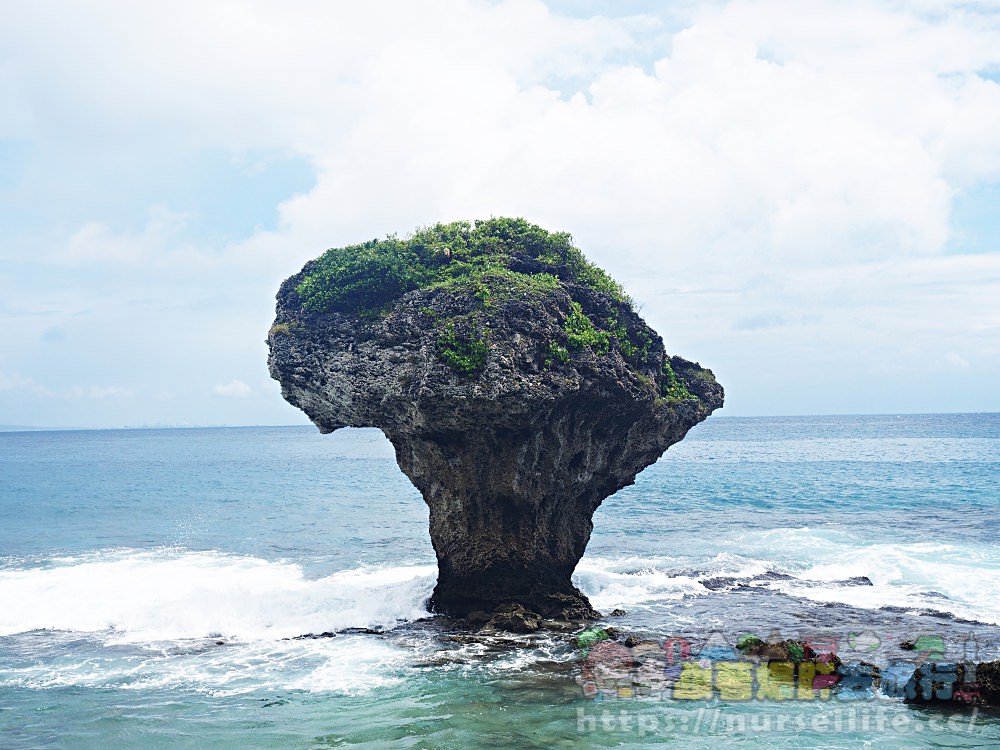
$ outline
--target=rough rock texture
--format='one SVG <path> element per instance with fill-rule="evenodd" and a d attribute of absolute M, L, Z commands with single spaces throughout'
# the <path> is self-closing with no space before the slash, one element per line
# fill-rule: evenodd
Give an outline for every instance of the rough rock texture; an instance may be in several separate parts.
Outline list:
<path fill-rule="evenodd" d="M 980 686 L 982 701 L 987 705 L 996 706 L 1000 706 L 1000 660 L 996 660 L 991 662 L 985 662 L 977 664 L 976 677 L 976 683 Z M 965 675 L 966 679 L 972 675 Z"/>
<path fill-rule="evenodd" d="M 973 664 L 944 662 L 938 663 L 929 661 L 918 665 L 909 681 L 899 687 L 900 696 L 908 703 L 961 703 L 1000 707 L 1000 660 Z"/>
<path fill-rule="evenodd" d="M 488 303 L 467 291 L 442 288 L 408 292 L 387 313 L 360 315 L 304 312 L 296 288 L 302 273 L 287 280 L 278 293 L 277 318 L 268 337 L 270 373 L 280 382 L 285 400 L 302 409 L 323 433 L 347 426 L 380 428 L 394 446 L 398 464 L 422 494 L 430 510 L 430 532 L 440 568 L 431 606 L 434 610 L 459 617 L 515 603 L 546 618 L 584 618 L 597 616 L 586 599 L 569 580 L 590 539 L 593 513 L 605 498 L 634 481 L 635 476 L 723 403 L 723 390 L 708 370 L 678 357 L 666 357 L 661 339 L 627 305 L 600 291 L 566 282 L 545 295 L 494 293 Z M 606 354 L 584 347 L 564 361 L 552 361 L 551 342 L 566 344 L 565 322 L 573 299 L 593 321 L 602 321 L 615 314 L 631 334 L 649 336 L 649 354 L 640 367 L 628 362 L 614 337 Z M 441 336 L 449 324 L 459 337 L 480 338 L 490 347 L 484 365 L 471 375 L 458 372 L 440 360 Z M 689 395 L 662 397 L 665 360 Z"/>

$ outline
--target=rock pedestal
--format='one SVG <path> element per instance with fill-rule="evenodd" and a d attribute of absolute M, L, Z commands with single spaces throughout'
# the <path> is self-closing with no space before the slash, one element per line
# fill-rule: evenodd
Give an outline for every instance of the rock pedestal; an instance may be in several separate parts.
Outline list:
<path fill-rule="evenodd" d="M 290 278 L 278 294 L 277 319 L 268 338 L 270 374 L 280 382 L 285 400 L 302 409 L 323 433 L 347 426 L 380 428 L 394 445 L 398 464 L 422 494 L 430 510 L 430 532 L 440 572 L 431 603 L 432 609 L 458 617 L 515 603 L 545 617 L 576 619 L 596 616 L 587 599 L 571 584 L 571 576 L 590 539 L 593 513 L 605 498 L 634 481 L 635 476 L 723 403 L 723 391 L 709 371 L 678 357 L 667 357 L 661 339 L 625 304 L 590 288 L 565 283 L 542 296 L 494 293 L 490 301 L 457 290 L 437 289 L 412 291 L 379 316 L 304 312 L 296 294 L 297 276 Z M 617 333 L 596 346 L 574 346 L 565 330 L 576 305 L 592 321 L 615 320 Z M 476 342 L 482 357 L 464 371 L 448 363 L 441 350 L 455 342 Z M 646 342 L 641 355 L 629 341 Z"/>

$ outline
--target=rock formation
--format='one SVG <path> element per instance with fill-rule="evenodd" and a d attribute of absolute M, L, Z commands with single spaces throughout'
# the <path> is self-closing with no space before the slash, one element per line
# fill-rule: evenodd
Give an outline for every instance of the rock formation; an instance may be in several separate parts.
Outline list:
<path fill-rule="evenodd" d="M 593 513 L 605 498 L 634 481 L 635 476 L 723 403 L 723 390 L 708 369 L 665 352 L 661 338 L 644 323 L 618 285 L 584 258 L 565 235 L 548 233 L 521 220 L 495 219 L 486 222 L 437 225 L 403 241 L 394 238 L 331 251 L 283 283 L 277 296 L 277 315 L 268 337 L 270 371 L 288 402 L 303 410 L 324 434 L 346 426 L 380 428 L 393 444 L 399 466 L 421 492 L 430 510 L 430 533 L 440 569 L 431 609 L 459 617 L 517 604 L 544 617 L 581 618 L 596 616 L 586 598 L 571 584 L 571 576 L 590 538 Z"/>

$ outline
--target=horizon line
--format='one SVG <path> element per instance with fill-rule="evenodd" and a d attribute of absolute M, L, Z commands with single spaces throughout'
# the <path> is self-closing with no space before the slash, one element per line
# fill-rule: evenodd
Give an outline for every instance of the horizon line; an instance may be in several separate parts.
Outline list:
<path fill-rule="evenodd" d="M 102 427 L 84 426 L 54 426 L 0 425 L 0 433 L 45 432 L 120 431 L 187 430 L 283 428 L 314 427 L 311 423 L 291 423 L 269 424 L 265 423 L 247 424 L 227 424 L 221 423 L 200 425 L 182 424 L 172 424 L 127 425 Z M 1000 411 L 981 411 L 933 412 L 914 412 L 900 411 L 878 412 L 855 412 L 812 414 L 757 414 L 739 415 L 713 414 L 705 419 L 713 419 L 792 419 L 864 417 L 969 416 L 1000 414 Z M 346 427 L 341 429 L 379 429 L 376 427 Z"/>

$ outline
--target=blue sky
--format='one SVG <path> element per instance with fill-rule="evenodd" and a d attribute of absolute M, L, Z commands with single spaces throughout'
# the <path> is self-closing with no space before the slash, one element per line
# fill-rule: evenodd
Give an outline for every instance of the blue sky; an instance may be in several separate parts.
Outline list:
<path fill-rule="evenodd" d="M 724 415 L 1000 411 L 1000 3 L 931 2 L 618 2 L 540 0 L 343 3 L 312 2 L 14 2 L 6 3 L 0 35 L 0 424 L 77 427 L 301 423 L 267 375 L 265 338 L 279 282 L 326 248 L 410 230 L 437 221 L 516 215 L 573 235 L 581 249 L 625 283 L 671 351 L 711 366 L 728 390 Z"/>

